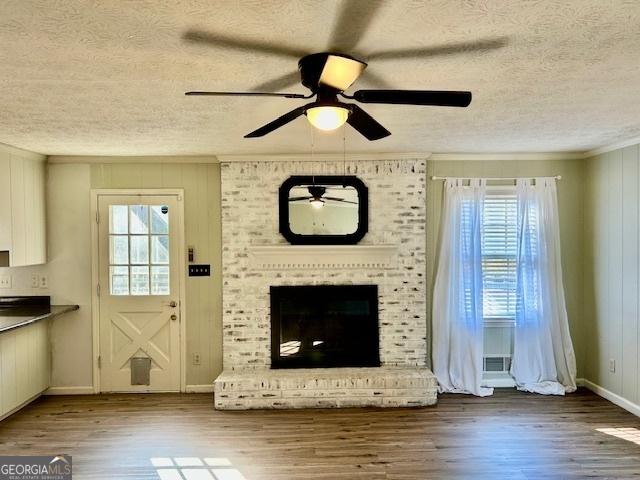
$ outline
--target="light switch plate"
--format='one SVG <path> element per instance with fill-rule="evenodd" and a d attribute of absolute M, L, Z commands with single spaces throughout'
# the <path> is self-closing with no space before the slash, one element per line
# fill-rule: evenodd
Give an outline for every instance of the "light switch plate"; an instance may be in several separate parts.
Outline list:
<path fill-rule="evenodd" d="M 0 288 L 7 289 L 11 288 L 12 284 L 12 277 L 9 275 L 4 275 L 0 276 Z"/>
<path fill-rule="evenodd" d="M 210 264 L 190 264 L 188 267 L 188 277 L 206 276 L 210 276 Z"/>

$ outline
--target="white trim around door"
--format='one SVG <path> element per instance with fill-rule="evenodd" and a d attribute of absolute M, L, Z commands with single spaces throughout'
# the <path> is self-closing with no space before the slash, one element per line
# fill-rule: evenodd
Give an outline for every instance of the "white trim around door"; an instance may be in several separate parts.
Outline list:
<path fill-rule="evenodd" d="M 91 225 L 92 301 L 92 325 L 93 393 L 101 393 L 99 360 L 100 350 L 100 298 L 98 290 L 100 271 L 98 248 L 99 240 L 99 226 L 98 222 L 99 198 L 103 196 L 171 196 L 176 197 L 178 208 L 177 234 L 178 244 L 178 267 L 180 278 L 179 286 L 180 312 L 179 342 L 180 348 L 180 392 L 187 392 L 186 379 L 186 324 L 187 320 L 186 311 L 186 276 L 184 209 L 184 189 L 91 189 Z"/>

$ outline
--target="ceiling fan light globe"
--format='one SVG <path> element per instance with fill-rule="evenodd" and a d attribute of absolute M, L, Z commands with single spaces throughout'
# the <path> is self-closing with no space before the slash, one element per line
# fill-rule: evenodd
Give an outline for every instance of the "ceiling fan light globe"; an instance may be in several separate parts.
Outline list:
<path fill-rule="evenodd" d="M 309 122 L 315 127 L 321 130 L 326 131 L 334 130 L 342 126 L 347 120 L 349 115 L 349 111 L 347 108 L 335 106 L 318 106 L 307 109 L 305 113 Z"/>
<path fill-rule="evenodd" d="M 324 201 L 320 199 L 315 199 L 315 198 L 310 200 L 310 203 L 314 209 L 319 209 L 323 207 L 324 205 Z"/>

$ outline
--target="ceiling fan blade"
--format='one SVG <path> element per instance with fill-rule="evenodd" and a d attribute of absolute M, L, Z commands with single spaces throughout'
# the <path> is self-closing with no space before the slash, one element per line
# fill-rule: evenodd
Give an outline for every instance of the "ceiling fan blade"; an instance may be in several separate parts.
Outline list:
<path fill-rule="evenodd" d="M 347 122 L 356 130 L 369 140 L 377 140 L 391 135 L 391 133 L 387 130 L 372 117 L 358 106 L 351 104 L 351 112 L 347 120 Z"/>
<path fill-rule="evenodd" d="M 217 47 L 235 50 L 253 52 L 259 52 L 277 56 L 292 58 L 298 59 L 310 52 L 283 45 L 246 39 L 236 38 L 221 34 L 192 29 L 185 32 L 182 38 L 188 42 L 205 44 Z"/>
<path fill-rule="evenodd" d="M 252 88 L 257 92 L 272 91 L 278 91 L 283 90 L 300 83 L 300 73 L 297 71 L 293 71 L 293 72 L 283 75 L 277 78 L 266 81 Z"/>
<path fill-rule="evenodd" d="M 345 53 L 352 51 L 363 37 L 381 5 L 382 1 L 360 0 L 350 0 L 341 2 L 342 6 L 338 17 L 335 23 L 330 40 L 330 50 Z"/>
<path fill-rule="evenodd" d="M 292 197 L 287 200 L 290 202 L 292 202 L 304 200 L 309 200 L 313 198 L 315 198 L 311 196 L 306 196 L 302 197 Z"/>
<path fill-rule="evenodd" d="M 376 52 L 367 56 L 368 60 L 384 60 L 421 58 L 478 52 L 489 51 L 501 48 L 508 44 L 508 37 L 498 37 L 485 39 L 474 42 L 463 42 L 430 47 L 423 47 L 403 49 L 398 49 Z"/>
<path fill-rule="evenodd" d="M 251 132 L 244 137 L 249 138 L 261 137 L 279 128 L 292 121 L 305 113 L 306 105 L 297 108 L 285 114 L 273 121 Z"/>
<path fill-rule="evenodd" d="M 186 96 L 264 96 L 273 97 L 296 98 L 304 99 L 309 97 L 302 94 L 288 93 L 276 93 L 254 92 L 226 92 L 204 91 L 190 91 L 185 93 Z"/>
<path fill-rule="evenodd" d="M 358 202 L 349 201 L 347 200 L 335 197 L 333 197 L 323 196 L 322 198 L 326 200 L 336 201 L 339 202 L 353 204 L 358 205 Z"/>
<path fill-rule="evenodd" d="M 471 92 L 463 91 L 441 91 L 419 90 L 359 90 L 354 93 L 352 98 L 362 103 L 397 104 L 416 105 L 439 106 L 466 107 L 470 104 L 472 97 Z"/>

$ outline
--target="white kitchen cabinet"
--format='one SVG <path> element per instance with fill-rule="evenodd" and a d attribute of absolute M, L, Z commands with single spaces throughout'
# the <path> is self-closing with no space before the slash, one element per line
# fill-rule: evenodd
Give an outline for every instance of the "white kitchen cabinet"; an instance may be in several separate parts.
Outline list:
<path fill-rule="evenodd" d="M 48 336 L 48 320 L 41 320 L 29 325 L 0 333 L 0 419 L 31 400 L 49 387 L 50 358 Z"/>
<path fill-rule="evenodd" d="M 39 155 L 21 151 L 0 145 L 0 266 L 8 267 L 41 264 L 46 262 L 45 186 L 46 182 L 46 171 L 45 158 Z"/>

